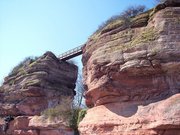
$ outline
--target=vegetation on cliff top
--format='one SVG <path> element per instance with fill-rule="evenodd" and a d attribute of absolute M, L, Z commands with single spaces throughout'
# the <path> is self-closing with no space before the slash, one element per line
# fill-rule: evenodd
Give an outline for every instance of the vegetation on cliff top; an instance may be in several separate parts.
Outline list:
<path fill-rule="evenodd" d="M 8 75 L 8 76 L 12 76 L 17 74 L 17 73 L 23 69 L 23 67 L 24 67 L 31 64 L 32 63 L 38 59 L 38 57 L 28 57 L 26 58 L 22 61 L 16 66 L 12 69 L 12 70 Z"/>
<path fill-rule="evenodd" d="M 123 23 L 123 25 L 127 25 L 128 26 L 130 22 L 131 18 L 144 12 L 146 8 L 146 7 L 141 5 L 139 6 L 132 6 L 128 7 L 128 8 L 118 15 L 113 16 L 99 26 L 99 28 L 95 31 L 93 35 L 96 33 L 109 31 L 110 30 L 118 27 L 122 25 Z"/>
<path fill-rule="evenodd" d="M 90 39 L 95 39 L 101 35 L 108 32 L 112 32 L 113 30 L 118 29 L 120 31 L 130 28 L 146 26 L 147 25 L 149 20 L 151 20 L 153 15 L 159 10 L 164 7 L 162 7 L 157 5 L 155 8 L 148 10 L 146 10 L 146 7 L 141 5 L 137 6 L 132 6 L 128 8 L 118 15 L 113 16 L 99 26 L 99 28 L 91 35 Z M 157 0 L 157 4 L 161 4 L 165 2 L 167 0 Z"/>
<path fill-rule="evenodd" d="M 159 3 L 163 3 L 167 0 L 155 0 Z"/>

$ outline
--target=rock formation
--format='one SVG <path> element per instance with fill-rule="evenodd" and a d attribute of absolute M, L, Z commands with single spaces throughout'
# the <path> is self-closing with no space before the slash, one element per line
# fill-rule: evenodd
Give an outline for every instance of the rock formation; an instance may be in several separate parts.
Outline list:
<path fill-rule="evenodd" d="M 69 135 L 73 135 L 73 130 L 67 127 L 64 121 L 57 119 L 53 121 L 46 119 L 42 116 L 41 117 L 41 112 L 49 108 L 55 107 L 56 105 L 61 104 L 61 98 L 62 96 L 74 98 L 73 97 L 75 93 L 74 90 L 77 77 L 77 68 L 75 65 L 60 61 L 55 55 L 50 52 L 48 52 L 34 61 L 29 60 L 24 63 L 13 71 L 13 73 L 4 79 L 4 83 L 0 88 L 0 127 L 2 127 L 4 123 L 3 118 L 6 116 L 11 115 L 15 117 L 15 119 L 9 123 L 9 128 L 7 131 L 7 135 Z M 0 135 L 3 135 L 2 129 L 0 129 Z"/>
<path fill-rule="evenodd" d="M 84 83 L 87 90 L 86 93 L 86 104 L 92 109 L 89 109 L 85 117 L 78 127 L 82 135 L 180 135 L 180 0 L 171 0 L 157 6 L 153 9 L 131 18 L 129 23 L 127 24 L 125 20 L 117 20 L 109 24 L 99 31 L 92 35 L 87 42 L 83 50 L 83 65 Z"/>

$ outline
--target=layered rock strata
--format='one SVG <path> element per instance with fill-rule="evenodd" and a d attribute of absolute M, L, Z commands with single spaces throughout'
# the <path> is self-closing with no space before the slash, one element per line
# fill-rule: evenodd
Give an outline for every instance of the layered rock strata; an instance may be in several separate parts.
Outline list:
<path fill-rule="evenodd" d="M 130 19 L 130 23 L 128 25 L 122 20 L 118 20 L 112 22 L 96 33 L 88 40 L 83 50 L 83 56 L 82 60 L 84 66 L 83 70 L 84 76 L 84 83 L 86 87 L 86 104 L 92 109 L 89 109 L 86 116 L 80 124 L 79 129 L 82 135 L 92 134 L 90 135 L 172 135 L 180 135 L 180 54 L 180 2 L 177 0 L 171 0 L 159 5 L 153 9 Z"/>
<path fill-rule="evenodd" d="M 62 97 L 69 97 L 73 98 L 75 92 L 74 90 L 77 77 L 77 67 L 74 65 L 66 62 L 60 61 L 52 52 L 48 52 L 34 61 L 29 60 L 24 63 L 13 71 L 12 74 L 5 78 L 3 85 L 0 88 L 0 118 L 1 116 L 0 124 L 1 128 L 4 123 L 3 118 L 10 115 L 14 116 L 15 118 L 10 124 L 6 134 L 10 135 L 58 135 L 65 134 L 69 135 L 73 133 L 72 129 L 68 128 L 64 123 L 64 121 L 57 119 L 53 121 L 48 120 L 42 116 L 40 116 L 43 111 L 49 108 L 55 107 L 62 102 Z M 0 130 L 0 134 L 3 134 L 2 130 Z"/>

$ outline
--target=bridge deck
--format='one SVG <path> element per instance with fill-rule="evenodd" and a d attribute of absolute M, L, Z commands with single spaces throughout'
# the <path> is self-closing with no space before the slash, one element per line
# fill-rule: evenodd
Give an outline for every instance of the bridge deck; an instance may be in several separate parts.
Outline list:
<path fill-rule="evenodd" d="M 64 53 L 58 56 L 59 59 L 65 61 L 80 55 L 82 54 L 82 47 L 85 45 L 80 45 L 82 46 L 79 46 Z"/>

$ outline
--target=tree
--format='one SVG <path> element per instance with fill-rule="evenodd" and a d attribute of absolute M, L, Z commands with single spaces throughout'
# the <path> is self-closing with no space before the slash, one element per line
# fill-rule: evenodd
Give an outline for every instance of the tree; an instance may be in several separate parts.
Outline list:
<path fill-rule="evenodd" d="M 137 6 L 131 6 L 129 7 L 124 11 L 119 15 L 123 18 L 129 18 L 137 15 L 145 11 L 145 6 L 144 5 L 141 5 Z"/>
<path fill-rule="evenodd" d="M 78 73 L 78 76 L 76 84 L 76 96 L 74 98 L 74 106 L 78 107 L 79 108 L 86 108 L 86 106 L 84 102 L 84 95 L 83 97 L 85 89 L 84 88 L 82 78 L 82 74 Z"/>
<path fill-rule="evenodd" d="M 157 3 L 163 3 L 168 0 L 156 0 Z"/>
<path fill-rule="evenodd" d="M 144 5 L 140 5 L 138 6 L 131 6 L 129 7 L 118 15 L 113 16 L 99 26 L 99 28 L 94 32 L 96 33 L 101 31 L 102 30 L 108 25 L 113 22 L 117 20 L 124 20 L 126 25 L 129 25 L 130 19 L 135 16 L 139 14 L 144 12 L 146 8 Z"/>

